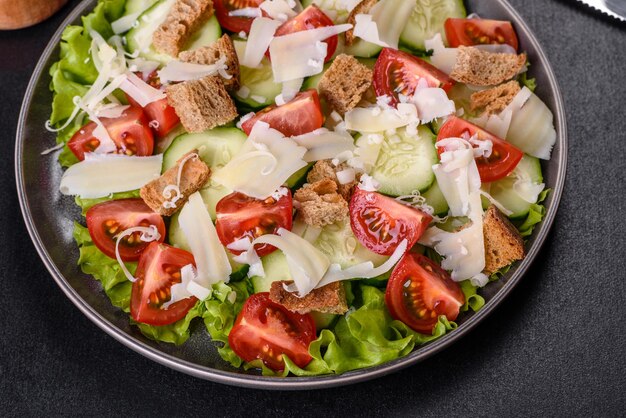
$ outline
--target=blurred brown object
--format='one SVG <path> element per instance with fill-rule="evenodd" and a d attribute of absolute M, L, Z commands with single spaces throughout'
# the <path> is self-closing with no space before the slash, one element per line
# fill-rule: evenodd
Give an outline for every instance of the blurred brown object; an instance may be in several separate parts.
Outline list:
<path fill-rule="evenodd" d="M 0 0 L 0 30 L 18 29 L 34 25 L 50 17 L 65 4 L 68 0 Z"/>

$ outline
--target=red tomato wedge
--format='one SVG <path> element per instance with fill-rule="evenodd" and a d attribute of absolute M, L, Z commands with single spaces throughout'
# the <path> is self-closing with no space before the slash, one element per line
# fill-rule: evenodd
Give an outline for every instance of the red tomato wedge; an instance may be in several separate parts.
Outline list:
<path fill-rule="evenodd" d="M 252 24 L 253 18 L 240 16 L 230 16 L 229 13 L 236 10 L 247 8 L 257 8 L 264 0 L 216 0 L 212 3 L 214 4 L 215 14 L 221 26 L 226 30 L 237 33 L 242 32 L 249 33 Z"/>
<path fill-rule="evenodd" d="M 223 245 L 227 246 L 239 239 L 247 237 L 251 240 L 266 234 L 275 234 L 280 227 L 291 231 L 293 211 L 291 191 L 287 195 L 283 196 L 277 201 L 271 197 L 264 200 L 258 200 L 240 193 L 236 192 L 226 196 L 219 201 L 216 206 L 217 219 L 215 224 L 218 236 Z M 275 247 L 265 244 L 255 245 L 255 250 L 260 257 L 275 251 Z M 238 255 L 243 251 L 228 250 L 232 253 Z"/>
<path fill-rule="evenodd" d="M 165 224 L 161 216 L 156 213 L 139 198 L 132 198 L 107 201 L 93 206 L 86 212 L 86 221 L 90 236 L 98 249 L 111 258 L 116 258 L 115 249 L 117 235 L 130 228 L 139 226 L 148 227 L 153 224 L 157 229 L 161 237 L 159 242 L 163 241 L 166 233 Z M 148 243 L 140 240 L 141 233 L 137 232 L 121 239 L 119 245 L 120 258 L 125 261 L 134 261 L 138 260 L 143 250 L 147 247 Z"/>
<path fill-rule="evenodd" d="M 480 176 L 482 182 L 492 182 L 507 176 L 517 165 L 523 157 L 523 152 L 511 144 L 471 123 L 455 116 L 451 116 L 440 129 L 437 138 L 438 141 L 448 138 L 460 138 L 465 137 L 470 138 L 474 136 L 479 140 L 490 140 L 493 144 L 491 156 L 487 158 L 483 157 L 476 158 L 476 162 Z M 446 150 L 438 146 L 438 152 L 440 156 Z"/>
<path fill-rule="evenodd" d="M 330 26 L 334 26 L 333 20 L 329 17 L 314 4 L 312 4 L 305 9 L 296 16 L 282 24 L 276 31 L 274 36 L 277 37 L 307 30 Z M 323 41 L 327 44 L 327 54 L 324 61 L 327 62 L 332 58 L 336 50 L 338 42 L 338 36 L 335 35 Z M 265 54 L 270 58 L 269 51 Z"/>
<path fill-rule="evenodd" d="M 287 355 L 295 364 L 302 368 L 306 366 L 312 359 L 308 351 L 309 344 L 316 338 L 316 330 L 314 321 L 311 315 L 291 312 L 284 307 L 270 300 L 268 292 L 251 295 L 244 304 L 228 337 L 229 344 L 235 353 L 245 361 L 249 362 L 259 359 L 268 367 L 276 371 L 284 370 L 284 362 L 283 355 Z"/>
<path fill-rule="evenodd" d="M 270 127 L 279 131 L 286 136 L 296 136 L 311 132 L 317 129 L 321 128 L 324 120 L 318 94 L 316 90 L 311 89 L 297 94 L 292 100 L 281 106 L 272 105 L 265 108 L 257 113 L 251 118 L 242 124 L 242 129 L 248 136 L 257 121 L 262 121 L 268 123 Z"/>
<path fill-rule="evenodd" d="M 420 79 L 425 80 L 429 87 L 439 87 L 443 89 L 447 92 L 453 87 L 454 81 L 447 75 L 429 63 L 408 53 L 389 48 L 383 48 L 375 64 L 373 78 L 373 85 L 377 96 L 387 95 L 391 99 L 389 105 L 396 106 L 399 102 L 398 94 L 400 93 L 407 96 L 412 95 L 415 91 Z"/>
<path fill-rule="evenodd" d="M 149 124 L 155 132 L 157 137 L 161 138 L 165 136 L 175 127 L 179 124 L 180 120 L 173 107 L 169 106 L 167 98 L 162 99 L 148 104 L 143 108 Z M 156 72 L 149 75 L 146 82 L 153 87 L 159 89 L 161 88 L 161 84 Z M 133 98 L 126 94 L 127 99 L 132 106 L 141 107 Z M 143 75 L 139 72 L 137 75 L 143 79 Z"/>
<path fill-rule="evenodd" d="M 148 125 L 148 121 L 143 111 L 140 107 L 130 106 L 119 118 L 99 118 L 102 123 L 117 147 L 117 153 L 121 154 L 130 155 L 145 156 L 152 155 L 154 146 L 154 139 L 153 134 Z M 84 154 L 88 152 L 93 152 L 100 144 L 100 140 L 93 136 L 93 132 L 97 125 L 95 122 L 90 122 L 77 131 L 69 141 L 67 145 L 80 161 L 84 160 Z"/>
<path fill-rule="evenodd" d="M 517 50 L 519 46 L 518 38 L 511 22 L 485 19 L 474 19 L 448 18 L 444 25 L 447 39 L 450 46 L 454 48 L 462 45 L 467 46 L 471 46 L 485 44 L 507 44 Z"/>
<path fill-rule="evenodd" d="M 408 239 L 408 248 L 412 247 L 418 240 L 427 228 L 433 218 L 426 213 L 398 202 L 394 199 L 375 192 L 369 192 L 356 187 L 351 199 L 349 212 L 352 230 L 360 243 L 373 252 L 384 255 L 392 255 L 403 239 Z"/>
<path fill-rule="evenodd" d="M 195 263 L 192 253 L 161 243 L 151 242 L 140 257 L 135 276 L 137 280 L 133 283 L 131 295 L 130 311 L 133 319 L 138 322 L 159 326 L 171 324 L 183 318 L 198 300 L 193 296 L 174 303 L 166 309 L 161 308 L 163 304 L 171 299 L 171 286 L 181 282 L 181 268 L 186 265 Z"/>
<path fill-rule="evenodd" d="M 439 316 L 444 314 L 450 322 L 457 318 L 460 308 L 465 302 L 465 297 L 459 285 L 451 279 L 450 275 L 437 264 L 425 256 L 410 252 L 405 254 L 394 269 L 388 282 L 385 297 L 385 301 L 392 317 L 403 322 L 415 331 L 426 334 L 431 334 Z"/>

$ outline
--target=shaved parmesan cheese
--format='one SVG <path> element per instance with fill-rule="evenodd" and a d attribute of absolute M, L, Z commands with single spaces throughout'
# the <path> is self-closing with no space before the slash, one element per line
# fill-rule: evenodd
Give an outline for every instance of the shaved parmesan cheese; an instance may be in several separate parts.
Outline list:
<path fill-rule="evenodd" d="M 250 95 L 250 90 L 249 88 L 245 86 L 241 86 L 236 92 L 235 94 L 239 97 L 245 99 Z"/>
<path fill-rule="evenodd" d="M 183 207 L 178 218 L 179 224 L 184 233 L 195 260 L 198 272 L 197 282 L 203 286 L 207 287 L 220 281 L 228 282 L 232 269 L 224 248 L 221 244 L 210 216 L 199 192 L 196 192 L 189 197 L 187 202 Z"/>
<path fill-rule="evenodd" d="M 298 79 L 315 75 L 321 72 L 323 68 L 323 63 L 327 53 L 327 44 L 323 41 L 331 37 L 344 32 L 353 27 L 349 24 L 342 24 L 333 26 L 321 27 L 293 33 L 277 37 L 272 40 L 270 44 L 270 50 L 272 69 L 274 76 L 274 81 L 278 83 Z M 310 59 L 320 63 L 314 66 L 309 65 Z M 250 41 L 247 42 L 249 47 Z"/>
<path fill-rule="evenodd" d="M 299 297 L 303 297 L 316 287 L 330 266 L 330 262 L 326 256 L 309 242 L 297 235 L 283 228 L 279 228 L 278 235 L 269 234 L 256 238 L 252 243 L 253 245 L 260 244 L 269 244 L 279 249 L 285 254 L 288 267 L 294 282 L 287 290 L 291 292 L 297 291 Z"/>
<path fill-rule="evenodd" d="M 270 17 L 279 21 L 283 22 L 290 18 L 294 17 L 298 14 L 292 8 L 296 6 L 294 2 L 292 7 L 290 3 L 285 0 L 266 0 L 259 5 L 259 9 L 263 11 Z"/>
<path fill-rule="evenodd" d="M 127 60 L 128 67 L 129 71 L 134 72 L 141 72 L 143 75 L 145 81 L 147 81 L 147 77 L 157 69 L 160 65 L 158 62 L 154 61 L 147 60 L 140 57 L 135 58 Z"/>
<path fill-rule="evenodd" d="M 133 13 L 122 17 L 112 22 L 111 23 L 111 27 L 114 33 L 117 34 L 125 33 L 132 28 L 137 20 L 137 18 L 141 15 L 142 11 L 138 11 L 140 12 Z"/>
<path fill-rule="evenodd" d="M 353 168 L 348 168 L 337 172 L 336 174 L 339 184 L 348 184 L 354 181 L 355 180 L 356 172 Z"/>
<path fill-rule="evenodd" d="M 367 174 L 362 174 L 360 180 L 360 182 L 358 186 L 361 190 L 372 192 L 376 192 L 380 186 L 379 182 L 372 177 Z"/>
<path fill-rule="evenodd" d="M 259 66 L 270 44 L 274 38 L 275 30 L 283 23 L 279 21 L 264 17 L 259 17 L 253 20 L 243 56 L 240 60 L 241 65 L 251 68 L 255 68 Z"/>
<path fill-rule="evenodd" d="M 169 184 L 163 188 L 162 195 L 165 199 L 162 205 L 165 208 L 170 209 L 174 209 L 177 207 L 176 202 L 182 198 L 182 194 L 180 189 L 180 185 L 182 176 L 182 172 L 184 168 L 186 162 L 192 159 L 198 159 L 199 157 L 197 153 L 190 153 L 183 158 L 178 164 L 178 169 L 176 183 L 175 185 Z"/>
<path fill-rule="evenodd" d="M 151 86 L 131 72 L 126 73 L 126 79 L 121 83 L 119 87 L 132 98 L 142 107 L 144 107 L 153 102 L 166 98 L 166 96 L 164 92 Z"/>
<path fill-rule="evenodd" d="M 355 108 L 349 111 L 345 115 L 345 119 L 346 129 L 367 133 L 385 132 L 390 129 L 396 129 L 414 123 L 419 123 L 417 108 L 412 104 L 399 104 L 397 109 L 387 107 L 383 109 L 379 106 L 364 108 Z"/>
<path fill-rule="evenodd" d="M 191 263 L 181 268 L 181 282 L 171 286 L 170 291 L 170 300 L 162 305 L 163 309 L 167 309 L 170 305 L 193 296 L 200 300 L 205 300 L 211 295 L 212 290 L 197 283 L 197 272 L 195 268 Z"/>
<path fill-rule="evenodd" d="M 429 123 L 437 118 L 447 116 L 455 112 L 455 105 L 453 101 L 449 99 L 445 91 L 440 88 L 428 88 L 417 89 L 410 100 L 415 104 L 421 123 Z"/>
<path fill-rule="evenodd" d="M 356 144 L 356 149 L 354 155 L 359 158 L 363 167 L 363 171 L 369 173 L 373 168 L 377 162 L 380 151 L 382 148 L 382 143 L 373 143 L 368 140 L 367 136 L 363 135 L 357 139 Z"/>
<path fill-rule="evenodd" d="M 348 134 L 342 134 L 322 128 L 313 132 L 290 138 L 298 145 L 307 149 L 307 151 L 303 157 L 303 161 L 310 162 L 333 158 L 339 154 L 346 151 L 351 151 L 355 149 L 353 138 Z"/>
<path fill-rule="evenodd" d="M 325 275 L 315 288 L 318 288 L 334 282 L 358 278 L 364 279 L 377 277 L 391 270 L 406 252 L 408 245 L 408 241 L 404 238 L 390 257 L 384 263 L 377 267 L 370 261 L 355 265 L 342 270 L 340 264 L 331 264 Z"/>
<path fill-rule="evenodd" d="M 407 23 L 415 6 L 415 0 L 381 0 L 373 6 L 368 14 L 356 14 L 355 21 L 354 35 L 361 38 L 366 41 L 385 47 L 398 48 L 398 43 L 400 35 Z"/>
<path fill-rule="evenodd" d="M 204 77 L 218 74 L 227 80 L 233 77 L 224 71 L 228 68 L 225 63 L 225 57 L 220 57 L 220 59 L 213 64 L 208 65 L 184 62 L 173 60 L 167 63 L 167 65 L 162 69 L 158 71 L 158 75 L 162 83 L 166 83 L 193 80 L 199 79 Z"/>
<path fill-rule="evenodd" d="M 258 95 L 251 95 L 250 98 L 258 103 L 266 103 L 264 102 L 268 99 L 266 97 Z"/>
<path fill-rule="evenodd" d="M 118 118 L 131 106 L 127 105 L 122 105 L 113 103 L 109 103 L 100 107 L 97 112 L 97 117 L 112 118 Z"/>
<path fill-rule="evenodd" d="M 102 154 L 86 153 L 84 160 L 69 167 L 64 173 L 60 183 L 60 192 L 65 195 L 78 195 L 84 198 L 95 198 L 107 196 L 112 193 L 135 190 L 140 188 L 152 180 L 161 176 L 162 154 L 151 156 L 143 157 L 114 154 Z"/>
<path fill-rule="evenodd" d="M 237 191 L 258 199 L 265 199 L 273 194 L 277 189 L 283 185 L 292 174 L 307 165 L 303 158 L 307 150 L 291 139 L 285 137 L 279 132 L 270 128 L 268 124 L 263 122 L 255 123 L 248 139 L 236 156 L 223 167 L 217 170 L 212 177 L 214 181 L 232 190 Z"/>
<path fill-rule="evenodd" d="M 297 79 L 293 80 L 287 81 L 282 84 L 282 89 L 280 95 L 276 96 L 275 101 L 278 106 L 280 106 L 292 100 L 297 94 L 300 90 L 302 86 L 304 79 Z"/>
<path fill-rule="evenodd" d="M 232 10 L 228 12 L 228 15 L 234 17 L 258 18 L 262 16 L 262 11 L 258 8 L 248 7 L 244 7 L 244 8 Z"/>
<path fill-rule="evenodd" d="M 440 33 L 437 33 L 432 39 L 424 41 L 426 50 L 433 50 L 433 54 L 430 58 L 431 63 L 446 74 L 450 74 L 457 60 L 457 48 L 447 48 L 444 44 Z"/>

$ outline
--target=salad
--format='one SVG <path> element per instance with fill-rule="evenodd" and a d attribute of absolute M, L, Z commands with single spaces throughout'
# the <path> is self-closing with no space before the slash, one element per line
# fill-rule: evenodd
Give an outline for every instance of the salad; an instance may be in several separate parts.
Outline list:
<path fill-rule="evenodd" d="M 132 324 L 147 337 L 165 343 L 184 344 L 192 331 L 213 340 L 221 357 L 235 367 L 260 368 L 264 374 L 308 376 L 337 373 L 378 365 L 409 354 L 413 349 L 456 329 L 456 320 L 484 306 L 481 289 L 526 256 L 524 240 L 546 213 L 541 203 L 548 192 L 543 182 L 540 160 L 548 160 L 556 138 L 552 112 L 533 92 L 535 85 L 512 23 L 467 14 L 462 0 L 244 0 L 99 0 L 94 10 L 63 32 L 59 60 L 50 69 L 54 95 L 48 129 L 57 133 L 58 161 L 66 169 L 59 184 L 61 194 L 73 196 L 84 216 L 73 225 L 81 270 L 98 281 L 113 305 L 128 313 Z"/>

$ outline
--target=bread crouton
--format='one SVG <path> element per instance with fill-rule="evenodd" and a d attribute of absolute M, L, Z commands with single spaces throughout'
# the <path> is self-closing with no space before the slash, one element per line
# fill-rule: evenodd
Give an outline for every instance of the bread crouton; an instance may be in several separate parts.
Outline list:
<path fill-rule="evenodd" d="M 372 83 L 372 71 L 352 56 L 341 54 L 335 58 L 331 65 L 322 77 L 318 85 L 318 91 L 327 101 L 331 107 L 340 113 L 344 114 L 358 105 L 366 91 L 368 90 Z"/>
<path fill-rule="evenodd" d="M 311 184 L 306 184 L 301 189 L 297 190 L 294 196 L 294 206 L 298 209 L 301 216 L 306 224 L 318 227 L 322 227 L 345 219 L 348 215 L 348 204 L 344 198 L 337 192 L 337 184 L 333 181 L 329 179 L 324 179 Z"/>
<path fill-rule="evenodd" d="M 212 0 L 176 0 L 172 6 L 165 20 L 157 29 L 153 34 L 152 39 L 153 46 L 158 52 L 177 57 L 179 53 L 193 32 L 199 29 L 214 13 L 213 4 Z"/>
<path fill-rule="evenodd" d="M 526 53 L 519 54 L 493 53 L 473 47 L 460 46 L 458 49 L 457 58 L 450 77 L 456 81 L 469 84 L 481 86 L 493 86 L 498 85 L 515 77 L 523 68 L 526 62 Z"/>
<path fill-rule="evenodd" d="M 347 168 L 347 166 L 343 163 L 335 167 L 329 160 L 319 160 L 314 165 L 307 175 L 307 183 L 314 183 L 324 179 L 329 179 L 333 181 L 337 184 L 337 192 L 349 203 L 354 188 L 358 183 L 360 175 L 357 174 L 354 181 L 346 184 L 340 184 L 337 177 L 336 173 Z"/>
<path fill-rule="evenodd" d="M 501 213 L 494 205 L 490 205 L 484 216 L 483 229 L 485 252 L 486 263 L 484 272 L 489 275 L 510 264 L 515 261 L 523 259 L 525 255 L 524 241 L 516 228 L 511 223 L 506 216 Z"/>
<path fill-rule="evenodd" d="M 318 312 L 332 314 L 344 314 L 348 309 L 344 285 L 340 282 L 334 282 L 313 290 L 305 296 L 301 298 L 296 295 L 285 290 L 283 284 L 289 284 L 293 282 L 281 281 L 276 281 L 271 284 L 270 293 L 270 299 L 274 302 L 279 304 L 291 311 L 303 314 L 313 312 Z"/>
<path fill-rule="evenodd" d="M 191 63 L 207 65 L 213 64 L 222 58 L 225 59 L 226 71 L 232 76 L 230 79 L 222 78 L 223 83 L 227 90 L 232 91 L 237 90 L 240 84 L 239 61 L 231 38 L 225 33 L 221 38 L 209 46 L 205 46 L 191 51 L 184 51 L 180 53 L 178 57 L 180 61 Z"/>
<path fill-rule="evenodd" d="M 356 14 L 368 14 L 372 7 L 376 4 L 378 0 L 363 0 L 355 6 L 349 14 L 347 21 L 347 23 L 352 24 L 353 28 L 349 29 L 345 34 L 345 43 L 347 47 L 353 44 L 356 38 L 354 35 L 354 26 L 356 25 Z"/>
<path fill-rule="evenodd" d="M 188 132 L 201 132 L 229 122 L 235 119 L 238 115 L 235 105 L 225 88 L 221 78 L 214 76 L 207 76 L 201 79 L 185 81 L 181 83 L 170 85 L 166 88 L 166 94 L 168 98 L 168 102 L 175 110 L 180 119 L 183 126 Z"/>
<path fill-rule="evenodd" d="M 476 92 L 471 95 L 470 102 L 471 111 L 482 109 L 489 115 L 502 112 L 514 98 L 521 89 L 519 84 L 516 80 L 512 80 L 506 83 L 490 89 Z"/>
<path fill-rule="evenodd" d="M 176 185 L 178 176 L 179 167 L 182 161 L 191 154 L 198 151 L 194 150 L 184 155 L 176 165 L 170 168 L 158 178 L 143 186 L 140 190 L 140 196 L 149 207 L 154 211 L 164 216 L 170 216 L 183 206 L 190 195 L 202 188 L 206 183 L 210 176 L 210 169 L 200 158 L 192 157 L 185 161 L 182 169 L 179 189 L 180 187 L 181 198 L 174 203 L 175 207 L 165 207 L 163 203 L 170 200 L 163 196 L 163 192 L 166 187 L 170 185 Z"/>

